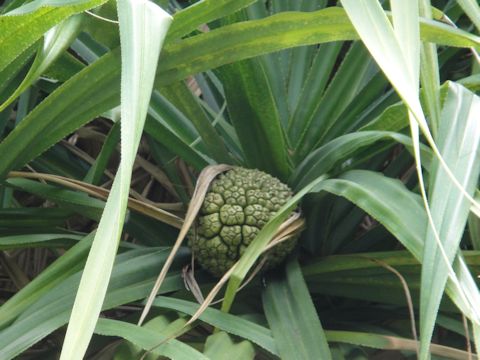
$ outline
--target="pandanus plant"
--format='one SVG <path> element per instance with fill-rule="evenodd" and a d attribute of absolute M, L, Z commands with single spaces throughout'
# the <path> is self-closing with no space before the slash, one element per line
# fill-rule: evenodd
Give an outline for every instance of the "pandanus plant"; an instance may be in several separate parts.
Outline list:
<path fill-rule="evenodd" d="M 401 352 L 405 357 L 469 359 L 480 342 L 480 299 L 478 288 L 480 234 L 477 186 L 480 168 L 478 115 L 480 111 L 478 64 L 480 9 L 474 1 L 431 1 L 321 0 L 204 0 L 191 4 L 177 1 L 79 0 L 64 2 L 11 0 L 0 5 L 0 155 L 0 243 L 1 255 L 0 359 L 22 358 L 101 359 L 167 358 L 178 359 L 222 359 L 227 354 L 243 359 L 290 359 L 371 358 L 384 351 Z"/>

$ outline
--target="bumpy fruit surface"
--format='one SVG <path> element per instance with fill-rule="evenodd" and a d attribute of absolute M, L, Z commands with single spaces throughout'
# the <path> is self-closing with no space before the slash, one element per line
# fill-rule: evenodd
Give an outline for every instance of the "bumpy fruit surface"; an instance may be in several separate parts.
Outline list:
<path fill-rule="evenodd" d="M 275 178 L 259 170 L 239 168 L 237 167 L 222 174 L 212 182 L 199 214 L 196 229 L 189 234 L 189 243 L 199 264 L 215 276 L 221 276 L 237 261 L 262 227 L 266 224 L 282 205 L 286 203 L 292 195 L 290 188 Z M 273 248 L 268 254 L 267 266 L 270 267 L 280 263 L 296 244 L 296 238 L 292 238 Z"/>

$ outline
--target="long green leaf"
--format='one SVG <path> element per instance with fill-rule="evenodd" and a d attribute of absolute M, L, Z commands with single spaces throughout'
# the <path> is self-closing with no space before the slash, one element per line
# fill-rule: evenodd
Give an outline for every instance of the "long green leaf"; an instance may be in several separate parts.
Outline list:
<path fill-rule="evenodd" d="M 70 1 L 66 4 L 53 0 L 37 0 L 31 2 L 12 11 L 7 14 L 0 16 L 0 46 L 2 49 L 2 56 L 0 59 L 0 72 L 24 51 L 40 38 L 51 28 L 72 15 L 102 4 L 106 0 L 82 0 Z"/>
<path fill-rule="evenodd" d="M 433 43 L 428 43 L 424 42 L 421 44 L 420 55 L 421 65 L 420 77 L 422 88 L 422 92 L 424 108 L 428 118 L 432 132 L 435 136 L 437 132 L 440 120 L 440 112 L 441 108 L 440 99 L 440 76 L 437 52 L 437 46 Z M 432 18 L 432 9 L 430 0 L 419 0 L 420 12 L 420 16 L 430 19 Z"/>
<path fill-rule="evenodd" d="M 44 36 L 44 40 L 42 45 L 39 49 L 33 64 L 28 73 L 24 78 L 22 82 L 12 95 L 0 106 L 0 112 L 10 104 L 40 76 L 64 51 L 70 44 L 77 35 L 80 30 L 81 21 L 82 19 L 81 15 L 77 15 L 69 18 L 64 21 L 47 32 Z"/>
<path fill-rule="evenodd" d="M 308 108 L 314 107 L 313 111 L 304 118 L 298 118 L 292 123 L 290 134 L 295 151 L 297 161 L 302 159 L 321 143 L 332 126 L 339 121 L 343 121 L 339 117 L 353 99 L 357 94 L 372 63 L 372 60 L 362 43 L 354 43 L 343 60 L 342 63 L 321 99 L 312 99 L 313 104 L 306 104 Z"/>
<path fill-rule="evenodd" d="M 5 208 L 0 210 L 0 229 L 3 230 L 9 228 L 11 231 L 15 229 L 20 232 L 25 231 L 25 229 L 48 229 L 51 231 L 53 228 L 62 226 L 72 215 L 72 213 L 64 209 L 52 208 Z"/>
<path fill-rule="evenodd" d="M 110 131 L 106 137 L 103 143 L 102 148 L 100 152 L 96 158 L 94 164 L 90 168 L 87 174 L 83 180 L 94 185 L 98 185 L 102 179 L 110 158 L 115 150 L 117 145 L 120 140 L 120 124 L 116 122 L 112 127 Z"/>
<path fill-rule="evenodd" d="M 189 33 L 197 29 L 199 26 L 230 14 L 247 6 L 256 0 L 204 0 L 199 2 L 180 11 L 174 15 L 174 20 L 170 29 L 167 35 L 167 39 L 180 37 Z"/>
<path fill-rule="evenodd" d="M 273 354 L 278 355 L 277 347 L 269 329 L 241 317 L 226 313 L 209 306 L 199 317 L 199 319 L 222 330 L 234 335 L 247 339 Z M 200 305 L 199 304 L 171 297 L 159 296 L 153 301 L 153 306 L 175 310 L 187 314 L 192 315 L 196 313 Z"/>
<path fill-rule="evenodd" d="M 29 193 L 54 202 L 65 208 L 73 210 L 85 217 L 97 221 L 100 219 L 105 204 L 103 201 L 89 197 L 86 194 L 60 188 L 57 186 L 47 184 L 43 184 L 33 180 L 18 178 L 11 178 L 6 181 L 6 185 L 18 190 L 25 191 Z"/>
<path fill-rule="evenodd" d="M 261 62 L 256 59 L 250 59 L 225 66 L 221 72 L 229 113 L 240 140 L 245 157 L 250 167 L 265 171 L 284 180 L 289 176 L 289 170 L 288 155 L 277 106 L 264 69 Z"/>
<path fill-rule="evenodd" d="M 476 187 L 480 169 L 480 128 L 478 124 L 478 115 L 480 111 L 480 98 L 462 87 L 453 83 L 449 83 L 448 91 L 441 114 L 439 131 L 437 140 L 439 148 L 443 157 L 450 168 L 463 187 L 472 195 Z M 441 165 L 435 160 L 434 169 L 431 173 L 430 202 L 433 219 L 449 261 L 452 262 L 458 250 L 469 212 L 470 204 L 462 195 L 458 188 L 452 184 Z M 426 234 L 422 274 L 422 289 L 429 289 L 422 292 L 421 300 L 420 325 L 420 331 L 424 339 L 423 347 L 427 346 L 432 335 L 437 311 L 448 276 L 448 271 L 445 267 L 442 256 L 438 249 L 431 225 Z"/>
<path fill-rule="evenodd" d="M 297 107 L 298 103 L 305 80 L 309 72 L 311 64 L 317 49 L 314 45 L 309 47 L 301 47 L 292 49 L 291 56 L 291 64 L 288 76 L 288 104 L 291 113 L 293 113 Z M 299 6 L 292 6 L 291 10 L 314 11 L 323 8 L 327 5 L 325 1 L 317 2 L 319 1 L 303 1 L 301 2 L 293 2 Z"/>
<path fill-rule="evenodd" d="M 304 82 L 302 90 L 299 95 L 298 104 L 293 113 L 289 122 L 289 131 L 295 131 L 292 126 L 296 127 L 298 123 L 303 121 L 309 117 L 314 111 L 318 101 L 322 96 L 328 83 L 331 72 L 335 65 L 337 58 L 342 46 L 342 42 L 333 42 L 320 45 L 316 55 L 312 63 L 307 77 Z"/>
<path fill-rule="evenodd" d="M 480 31 L 480 8 L 478 3 L 474 0 L 457 0 L 459 4 L 463 9 L 465 13 L 472 21 L 475 25 L 478 31 L 479 29 Z"/>
<path fill-rule="evenodd" d="M 397 96 L 394 91 L 388 88 L 388 83 L 383 74 L 375 69 L 377 66 L 370 62 L 369 70 L 364 73 L 362 85 L 358 86 L 358 92 L 354 98 L 347 104 L 347 106 L 338 117 L 338 121 L 330 125 L 325 135 L 319 138 L 315 147 L 316 149 L 319 144 L 323 144 L 341 135 L 358 130 L 362 126 L 373 120 L 378 116 L 380 112 L 397 101 Z M 399 122 L 402 120 L 400 117 Z"/>
<path fill-rule="evenodd" d="M 0 101 L 4 102 L 22 81 L 25 74 L 24 68 L 27 63 L 30 59 L 35 53 L 36 48 L 37 44 L 33 44 L 0 72 Z"/>
<path fill-rule="evenodd" d="M 81 359 L 85 353 L 99 315 L 106 292 L 124 222 L 133 166 L 144 124 L 153 85 L 153 77 L 161 47 L 172 18 L 157 6 L 146 1 L 133 2 L 129 0 L 119 0 L 118 5 L 122 51 L 122 65 L 121 138 L 122 156 L 118 174 L 115 179 L 88 257 L 76 297 L 60 358 L 65 359 Z"/>
<path fill-rule="evenodd" d="M 64 234 L 58 233 L 60 234 L 51 233 L 53 234 L 30 234 L 20 235 L 4 236 L 0 237 L 0 250 L 7 250 L 11 249 L 33 247 L 38 246 L 53 247 L 59 244 L 67 243 L 71 244 L 81 239 L 83 237 L 79 235 Z"/>
<path fill-rule="evenodd" d="M 165 356 L 172 359 L 187 360 L 195 359 L 202 360 L 210 359 L 192 347 L 180 341 L 173 339 L 166 341 L 168 338 L 153 330 L 142 327 L 129 323 L 121 321 L 108 319 L 99 319 L 95 329 L 95 333 L 103 335 L 121 337 L 139 346 L 145 350 L 149 350 L 153 354 Z M 156 346 L 163 342 L 162 346 Z"/>
<path fill-rule="evenodd" d="M 276 103 L 278 112 L 283 126 L 287 126 L 290 113 L 289 105 L 287 101 L 287 87 L 288 81 L 284 72 L 280 67 L 280 60 L 283 56 L 278 53 L 275 54 L 270 54 L 259 57 L 258 60 L 262 63 L 268 82 Z M 245 19 L 241 19 L 243 22 L 247 18 L 251 20 L 266 18 L 269 14 L 268 10 L 264 3 L 256 1 L 243 12 L 246 14 Z M 283 54 L 286 51 L 282 51 Z"/>
<path fill-rule="evenodd" d="M 263 305 L 266 316 L 275 339 L 281 358 L 290 359 L 311 359 L 318 358 L 327 360 L 332 358 L 326 338 L 316 311 L 298 264 L 294 259 L 287 264 L 285 277 L 267 277 L 267 286 L 263 293 Z"/>
<path fill-rule="evenodd" d="M 387 108 L 377 117 L 370 122 L 359 129 L 361 131 L 377 130 L 384 131 L 399 131 L 406 128 L 408 125 L 408 115 L 407 110 L 404 104 L 402 102 L 391 105 Z"/>

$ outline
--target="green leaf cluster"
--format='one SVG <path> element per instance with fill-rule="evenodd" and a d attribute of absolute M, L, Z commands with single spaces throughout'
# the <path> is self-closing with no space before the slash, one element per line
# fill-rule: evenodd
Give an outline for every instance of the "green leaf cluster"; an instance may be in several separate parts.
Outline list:
<path fill-rule="evenodd" d="M 248 359 L 363 359 L 401 354 L 406 358 L 474 359 L 480 342 L 479 246 L 480 102 L 479 94 L 480 8 L 474 0 L 411 1 L 305 0 L 238 0 L 166 1 L 6 0 L 0 9 L 0 359 L 49 359 L 222 359 L 229 358 Z M 205 308 L 199 304 L 219 281 L 200 268 L 190 269 L 192 251 L 182 243 L 153 303 L 145 324 L 139 321 L 145 302 L 175 243 L 201 170 L 214 163 L 260 169 L 288 184 L 296 192 L 259 232 L 230 273 L 216 303 Z M 297 207 L 307 221 L 296 250 L 276 270 L 255 272 L 254 266 Z"/>

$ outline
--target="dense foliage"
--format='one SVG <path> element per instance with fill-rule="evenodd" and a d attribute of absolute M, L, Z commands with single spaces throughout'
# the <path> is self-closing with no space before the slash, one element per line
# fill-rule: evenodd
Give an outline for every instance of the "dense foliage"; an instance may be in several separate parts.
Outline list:
<path fill-rule="evenodd" d="M 0 6 L 0 354 L 0 359 L 141 359 L 225 359 L 367 359 L 374 358 L 469 359 L 480 344 L 480 294 L 477 287 L 480 268 L 480 235 L 478 183 L 480 168 L 480 101 L 479 50 L 480 8 L 475 0 L 416 1 L 238 0 L 169 1 L 95 0 L 6 0 Z M 271 211 L 254 232 L 235 267 L 215 268 L 215 275 L 228 271 L 222 280 L 194 265 L 186 237 L 196 228 L 203 229 L 218 182 L 231 166 L 262 170 L 288 185 L 294 192 L 273 203 L 259 192 L 250 194 Z M 297 247 L 279 267 L 261 269 L 263 252 L 291 245 L 282 241 L 303 228 Z M 213 252 L 199 253 L 201 262 L 219 264 Z M 238 183 L 252 181 L 244 173 Z"/>

